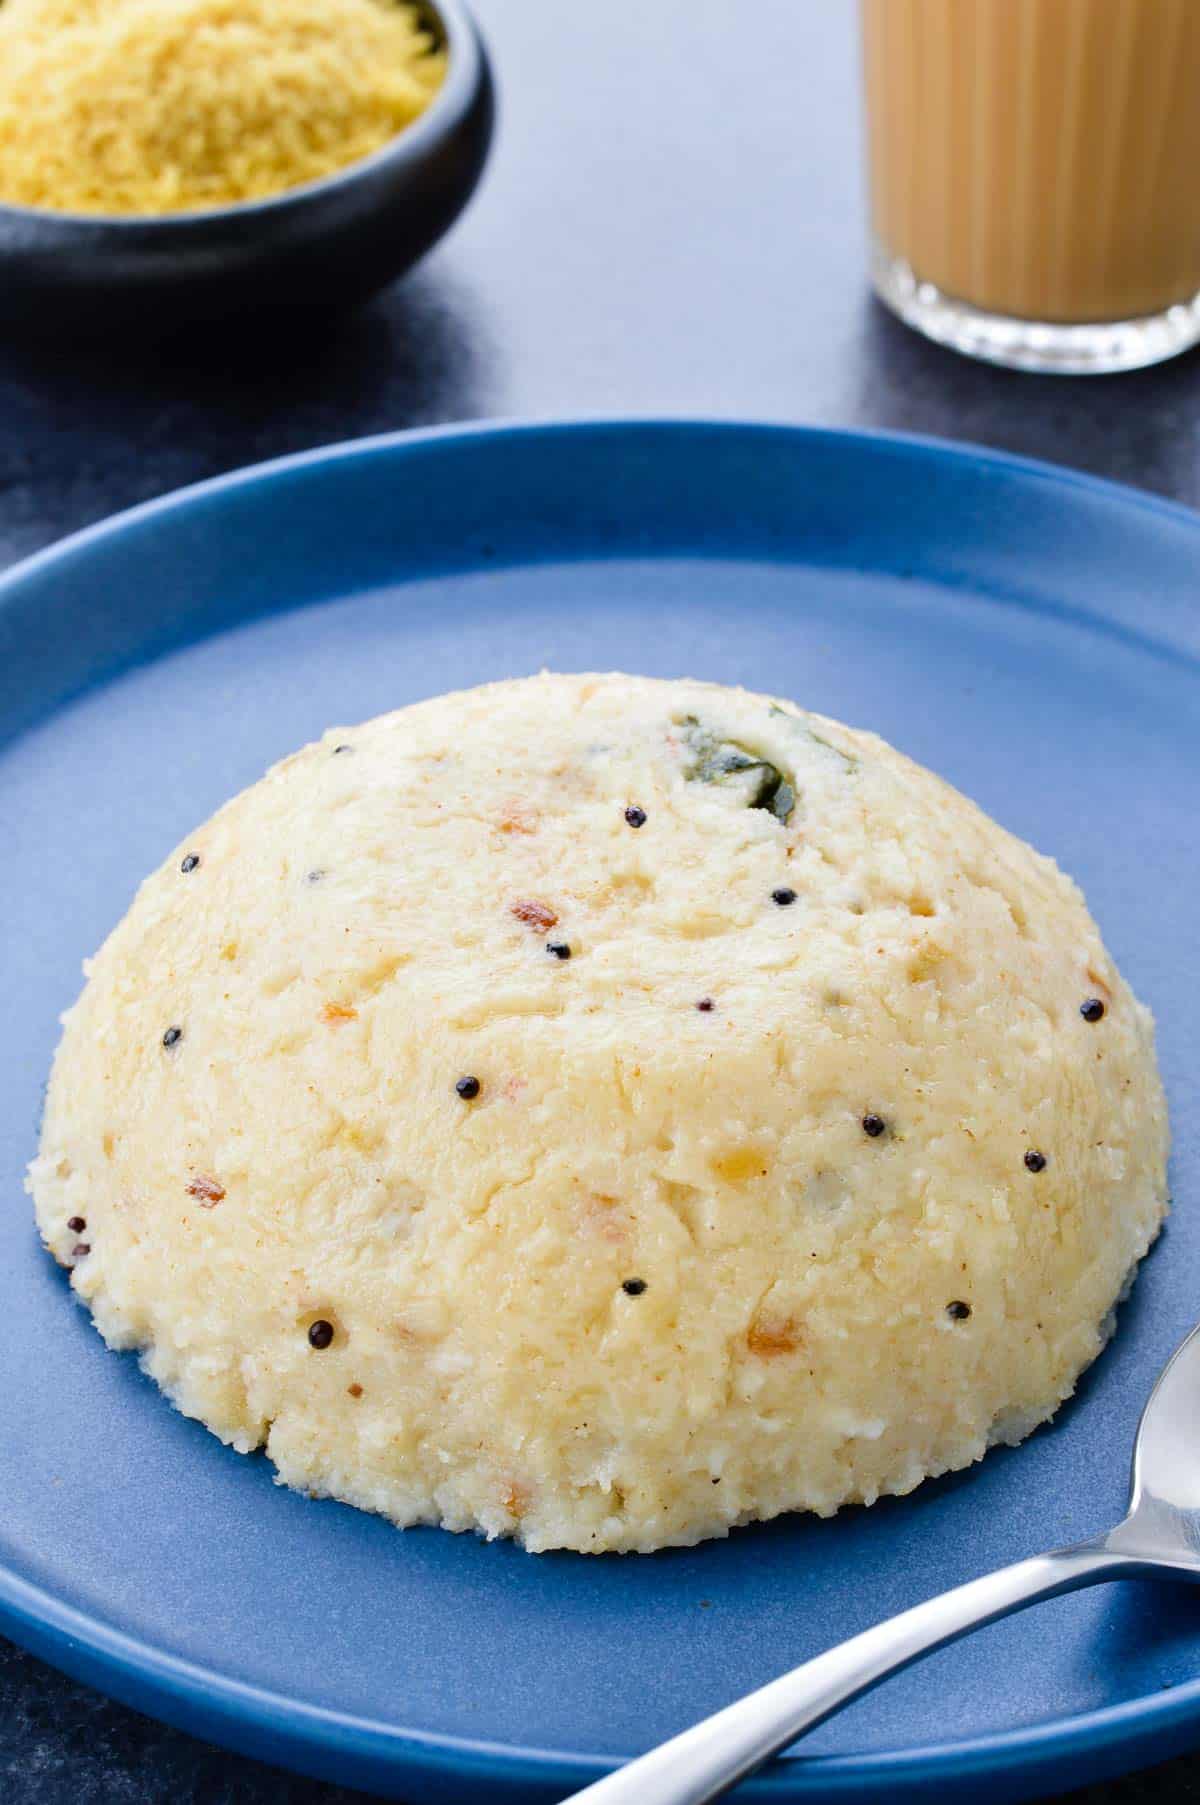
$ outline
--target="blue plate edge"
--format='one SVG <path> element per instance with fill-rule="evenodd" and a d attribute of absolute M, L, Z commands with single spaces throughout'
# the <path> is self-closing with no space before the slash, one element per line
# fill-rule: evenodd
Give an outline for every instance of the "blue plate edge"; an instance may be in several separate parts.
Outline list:
<path fill-rule="evenodd" d="M 225 1741 L 254 1758 L 293 1766 L 316 1777 L 366 1785 L 345 1772 L 343 1760 L 367 1765 L 377 1786 L 385 1772 L 406 1781 L 415 1760 L 428 1776 L 467 1782 L 502 1777 L 506 1785 L 573 1791 L 621 1766 L 619 1760 L 395 1728 L 296 1701 L 214 1673 L 129 1637 L 0 1568 L 0 1628 L 29 1651 L 74 1677 L 194 1734 Z M 1132 1700 L 1091 1713 L 953 1744 L 929 1744 L 912 1750 L 810 1757 L 788 1752 L 740 1789 L 740 1797 L 778 1800 L 871 1796 L 878 1787 L 912 1796 L 932 1782 L 1023 1780 L 1022 1793 L 1071 1765 L 1070 1785 L 1121 1771 L 1131 1742 L 1155 1731 L 1157 1760 L 1200 1743 L 1200 1684 L 1200 1679 L 1151 1699 Z"/>
<path fill-rule="evenodd" d="M 496 418 L 401 430 L 349 439 L 241 467 L 165 493 L 104 518 L 63 537 L 0 573 L 0 607 L 6 604 L 9 592 L 46 569 L 143 521 L 225 492 L 339 461 L 386 452 L 415 450 L 438 443 L 516 437 L 568 437 L 580 432 L 621 435 L 630 432 L 774 437 L 812 442 L 879 446 L 940 462 L 944 459 L 1024 476 L 1042 482 L 1095 494 L 1111 504 L 1154 512 L 1192 531 L 1200 524 L 1200 511 L 1154 493 L 1045 461 L 997 450 L 972 442 L 891 430 L 842 429 L 762 420 L 680 415 L 621 416 L 602 414 L 561 419 Z"/>

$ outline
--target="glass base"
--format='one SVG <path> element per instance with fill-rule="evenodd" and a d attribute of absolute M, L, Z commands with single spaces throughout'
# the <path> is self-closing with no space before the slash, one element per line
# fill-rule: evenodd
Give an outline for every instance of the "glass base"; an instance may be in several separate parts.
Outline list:
<path fill-rule="evenodd" d="M 1156 315 L 1107 323 L 1068 324 L 1030 321 L 984 311 L 945 295 L 930 283 L 920 281 L 909 265 L 876 245 L 872 254 L 871 278 L 879 298 L 906 323 L 934 341 L 973 358 L 1026 371 L 1067 374 L 1111 374 L 1146 367 L 1174 357 L 1200 343 L 1200 293 Z"/>

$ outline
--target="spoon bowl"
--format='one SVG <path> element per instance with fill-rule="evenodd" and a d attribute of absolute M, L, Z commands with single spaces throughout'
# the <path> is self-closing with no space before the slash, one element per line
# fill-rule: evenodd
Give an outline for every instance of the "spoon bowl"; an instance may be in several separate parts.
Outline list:
<path fill-rule="evenodd" d="M 321 309 L 359 302 L 403 273 L 446 232 L 474 192 L 486 159 L 493 120 L 492 80 L 481 36 L 461 0 L 421 0 L 422 13 L 447 54 L 446 78 L 423 115 L 376 153 L 325 178 L 260 201 L 164 216 L 100 216 L 0 205 L 0 335 L 67 335 L 92 339 L 113 335 L 167 337 L 184 328 L 223 322 L 243 324 L 284 310 Z"/>
<path fill-rule="evenodd" d="M 1180 1577 L 1200 1579 L 1200 1331 L 1197 1327 L 1179 1347 L 1159 1376 L 1143 1412 L 1135 1441 L 1129 1514 L 1105 1539 L 1107 1547 L 1127 1555 L 1145 1554 L 1159 1566 L 1178 1565 Z"/>

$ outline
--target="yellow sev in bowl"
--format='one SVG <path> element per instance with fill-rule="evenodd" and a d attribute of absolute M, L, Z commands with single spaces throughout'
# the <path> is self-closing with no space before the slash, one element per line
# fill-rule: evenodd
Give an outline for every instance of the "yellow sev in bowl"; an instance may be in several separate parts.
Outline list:
<path fill-rule="evenodd" d="M 86 214 L 159 215 L 253 201 L 322 178 L 377 151 L 424 112 L 444 77 L 444 58 L 414 7 L 395 0 L 0 0 L 0 202 Z"/>

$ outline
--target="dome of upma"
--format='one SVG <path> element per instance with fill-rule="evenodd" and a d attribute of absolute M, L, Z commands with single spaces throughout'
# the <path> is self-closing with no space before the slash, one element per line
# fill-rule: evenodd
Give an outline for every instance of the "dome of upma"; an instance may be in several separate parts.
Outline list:
<path fill-rule="evenodd" d="M 439 698 L 326 737 L 287 759 L 190 836 L 148 880 L 94 961 L 64 1028 L 31 1181 L 41 1232 L 111 1346 L 134 1349 L 174 1403 L 240 1451 L 263 1445 L 286 1483 L 394 1518 L 519 1537 L 529 1549 L 655 1550 L 797 1508 L 826 1514 L 967 1464 L 1052 1415 L 1101 1346 L 1112 1307 L 1165 1214 L 1166 1115 L 1148 1015 L 1118 974 L 1073 882 L 955 791 L 872 736 L 743 690 L 615 676 L 541 676 Z"/>

